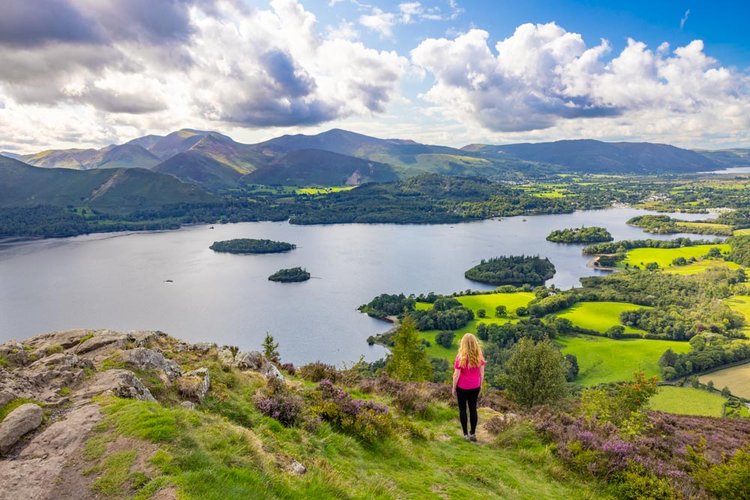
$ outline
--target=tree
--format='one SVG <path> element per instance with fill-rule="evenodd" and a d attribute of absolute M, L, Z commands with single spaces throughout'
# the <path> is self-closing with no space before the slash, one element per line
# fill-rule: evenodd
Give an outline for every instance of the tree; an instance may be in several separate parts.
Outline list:
<path fill-rule="evenodd" d="M 406 381 L 419 381 L 430 380 L 432 376 L 432 367 L 417 332 L 416 323 L 412 315 L 406 314 L 400 324 L 393 337 L 394 344 L 385 368 L 387 374 L 396 379 Z"/>
<path fill-rule="evenodd" d="M 555 402 L 566 394 L 566 374 L 568 370 L 568 363 L 560 352 L 548 339 L 535 344 L 532 339 L 522 338 L 512 349 L 512 353 L 505 366 L 506 375 L 501 379 L 511 399 L 524 406 L 531 407 L 536 405 Z"/>
<path fill-rule="evenodd" d="M 278 350 L 279 345 L 270 334 L 271 333 L 266 332 L 266 335 L 262 345 L 265 357 L 272 361 L 278 361 L 280 356 Z"/>
<path fill-rule="evenodd" d="M 484 309 L 478 309 L 477 312 L 477 317 L 481 318 L 485 318 L 486 316 L 486 310 Z"/>
<path fill-rule="evenodd" d="M 567 363 L 566 381 L 571 382 L 576 378 L 579 372 L 579 367 L 576 355 L 570 354 L 566 354 L 565 359 Z"/>
<path fill-rule="evenodd" d="M 499 305 L 498 307 L 497 305 L 495 312 L 495 316 L 499 318 L 508 316 L 507 315 L 507 307 L 504 305 Z"/>
<path fill-rule="evenodd" d="M 452 346 L 455 335 L 454 331 L 441 331 L 436 334 L 435 340 L 438 344 L 446 348 L 450 348 Z"/>

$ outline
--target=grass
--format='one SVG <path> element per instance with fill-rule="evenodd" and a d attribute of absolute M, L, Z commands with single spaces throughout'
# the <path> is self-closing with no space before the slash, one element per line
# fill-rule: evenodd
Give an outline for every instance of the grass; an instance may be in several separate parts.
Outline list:
<path fill-rule="evenodd" d="M 723 408 L 726 398 L 718 394 L 703 389 L 688 387 L 660 386 L 657 394 L 653 396 L 649 402 L 650 409 L 660 411 L 677 414 L 702 416 L 721 417 L 723 413 Z"/>
<path fill-rule="evenodd" d="M 619 263 L 622 268 L 629 264 L 630 267 L 637 266 L 642 268 L 649 263 L 656 262 L 661 269 L 668 268 L 672 265 L 673 260 L 679 257 L 683 257 L 686 259 L 703 257 L 713 248 L 718 248 L 724 254 L 730 253 L 730 245 L 726 244 L 712 244 L 710 245 L 700 245 L 676 248 L 637 248 L 628 251 L 624 260 Z"/>
<path fill-rule="evenodd" d="M 620 321 L 620 316 L 622 312 L 644 308 L 649 309 L 649 307 L 629 303 L 619 302 L 580 302 L 557 314 L 558 317 L 568 319 L 575 325 L 581 328 L 604 333 L 613 326 L 624 326 L 626 334 L 627 333 L 638 333 L 642 334 L 647 332 L 640 329 L 625 326 Z"/>
<path fill-rule="evenodd" d="M 295 190 L 295 194 L 306 195 L 322 195 L 345 191 L 353 189 L 356 186 L 337 186 L 333 187 L 309 187 L 299 188 Z"/>
<path fill-rule="evenodd" d="M 130 470 L 134 460 L 130 454 L 104 459 L 108 479 L 97 478 L 99 491 L 105 491 L 117 484 L 128 486 L 135 498 L 146 498 L 165 485 L 176 487 L 179 498 L 221 499 L 230 498 L 309 498 L 479 498 L 601 498 L 603 492 L 575 477 L 564 468 L 531 429 L 511 429 L 504 445 L 488 443 L 478 445 L 466 442 L 459 435 L 455 410 L 442 403 L 430 403 L 434 407 L 429 422 L 412 416 L 408 419 L 427 439 L 400 434 L 368 446 L 322 422 L 316 429 L 286 428 L 274 420 L 260 415 L 246 394 L 253 394 L 262 383 L 241 373 L 212 372 L 213 401 L 196 412 L 142 401 L 110 398 L 100 400 L 106 417 L 94 444 L 86 444 L 91 457 L 101 457 L 103 436 L 122 435 L 155 443 L 159 448 L 148 460 L 154 470 L 147 476 Z M 307 466 L 307 473 L 298 477 L 285 471 L 292 458 Z M 238 425 L 235 418 L 241 413 L 246 425 Z M 223 417 L 225 410 L 230 410 L 228 418 Z"/>
<path fill-rule="evenodd" d="M 37 401 L 31 399 L 21 398 L 17 398 L 10 401 L 4 405 L 0 406 L 0 422 L 2 422 L 12 411 L 26 403 L 34 403 L 43 406 L 42 404 Z"/>
<path fill-rule="evenodd" d="M 461 336 L 468 332 L 474 333 L 479 323 L 492 324 L 501 324 L 518 320 L 514 311 L 520 307 L 526 307 L 535 297 L 532 292 L 514 292 L 510 293 L 493 293 L 456 297 L 460 303 L 474 312 L 475 318 L 464 327 L 455 331 L 456 337 L 452 348 L 446 348 L 436 343 L 435 337 L 439 331 L 420 332 L 420 336 L 430 342 L 431 346 L 426 349 L 428 355 L 435 358 L 445 359 L 452 363 L 455 358 L 457 349 L 457 343 Z M 508 317 L 502 318 L 495 317 L 495 310 L 498 305 L 504 305 L 508 312 Z M 425 303 L 417 303 L 417 309 L 430 309 L 433 305 Z M 478 309 L 484 309 L 488 317 L 482 318 L 477 318 Z"/>
<path fill-rule="evenodd" d="M 684 266 L 672 266 L 665 269 L 665 271 L 673 274 L 686 275 L 690 275 L 699 274 L 711 268 L 724 268 L 732 270 L 741 268 L 741 266 L 734 262 L 711 259 L 698 261 Z"/>
<path fill-rule="evenodd" d="M 738 295 L 724 301 L 733 311 L 734 311 L 740 314 L 745 318 L 747 325 L 743 327 L 743 331 L 746 337 L 750 337 L 750 295 Z"/>
<path fill-rule="evenodd" d="M 578 335 L 558 337 L 555 341 L 561 346 L 563 354 L 572 354 L 577 357 L 580 370 L 576 382 L 587 386 L 631 379 L 634 372 L 642 369 L 647 376 L 660 376 L 658 360 L 665 351 L 670 348 L 677 353 L 684 353 L 690 350 L 690 343 L 674 341 L 642 339 L 627 339 L 615 340 L 603 337 Z"/>
<path fill-rule="evenodd" d="M 742 235 L 750 235 L 750 228 L 746 228 L 742 229 L 738 229 L 733 231 L 733 235 L 739 236 Z"/>
<path fill-rule="evenodd" d="M 709 381 L 713 382 L 715 388 L 720 390 L 727 386 L 732 395 L 750 400 L 750 363 L 746 363 L 741 365 L 731 367 L 720 370 L 701 376 L 698 381 L 706 385 Z"/>

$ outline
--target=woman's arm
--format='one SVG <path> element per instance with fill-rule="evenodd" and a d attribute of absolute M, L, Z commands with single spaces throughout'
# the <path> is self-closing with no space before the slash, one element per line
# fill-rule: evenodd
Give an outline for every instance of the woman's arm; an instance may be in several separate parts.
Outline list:
<path fill-rule="evenodd" d="M 483 364 L 481 365 L 480 376 L 480 388 L 483 383 L 485 376 L 485 365 Z"/>
<path fill-rule="evenodd" d="M 460 376 L 460 370 L 458 369 L 454 369 L 453 375 L 452 388 L 452 394 L 455 398 L 456 394 L 456 389 L 458 380 Z"/>

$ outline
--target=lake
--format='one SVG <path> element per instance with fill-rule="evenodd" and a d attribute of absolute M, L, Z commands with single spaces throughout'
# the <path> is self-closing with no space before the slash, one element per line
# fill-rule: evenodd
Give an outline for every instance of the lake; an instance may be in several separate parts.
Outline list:
<path fill-rule="evenodd" d="M 279 341 L 282 360 L 297 364 L 321 359 L 332 364 L 353 363 L 362 355 L 370 361 L 384 356 L 384 348 L 365 344 L 368 336 L 387 330 L 387 324 L 357 312 L 357 307 L 381 293 L 448 293 L 468 289 L 492 289 L 464 278 L 464 272 L 484 258 L 513 254 L 530 254 L 550 257 L 558 272 L 549 283 L 565 289 L 578 285 L 580 277 L 602 273 L 586 266 L 588 259 L 580 254 L 582 246 L 547 243 L 546 236 L 554 229 L 592 225 L 605 226 L 617 240 L 647 237 L 641 230 L 624 224 L 630 217 L 648 212 L 624 207 L 559 215 L 526 216 L 451 225 L 428 225 L 348 224 L 300 227 L 283 222 L 267 222 L 193 226 L 164 232 L 99 234 L 68 238 L 0 244 L 0 342 L 70 328 L 106 328 L 118 330 L 160 330 L 191 342 L 208 341 L 258 350 L 267 331 Z M 208 248 L 214 241 L 245 237 L 293 242 L 298 248 L 288 253 L 264 255 L 217 254 Z M 308 282 L 288 284 L 270 282 L 266 278 L 280 268 L 303 266 L 313 275 Z M 706 219 L 706 215 L 678 214 L 684 220 Z M 679 235 L 649 237 L 671 238 Z"/>

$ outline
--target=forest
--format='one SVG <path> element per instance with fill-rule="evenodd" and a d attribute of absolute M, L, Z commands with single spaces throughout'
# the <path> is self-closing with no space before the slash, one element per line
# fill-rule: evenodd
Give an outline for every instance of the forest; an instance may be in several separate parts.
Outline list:
<path fill-rule="evenodd" d="M 546 237 L 547 241 L 562 243 L 571 243 L 569 244 L 608 242 L 613 240 L 612 236 L 606 228 L 593 226 L 595 227 L 568 228 L 560 230 L 554 230 Z"/>
<path fill-rule="evenodd" d="M 497 286 L 504 285 L 521 285 L 525 284 L 536 285 L 542 285 L 555 274 L 555 268 L 548 258 L 542 258 L 538 256 L 504 256 L 483 260 L 477 265 L 466 271 L 465 276 L 468 279 Z"/>

